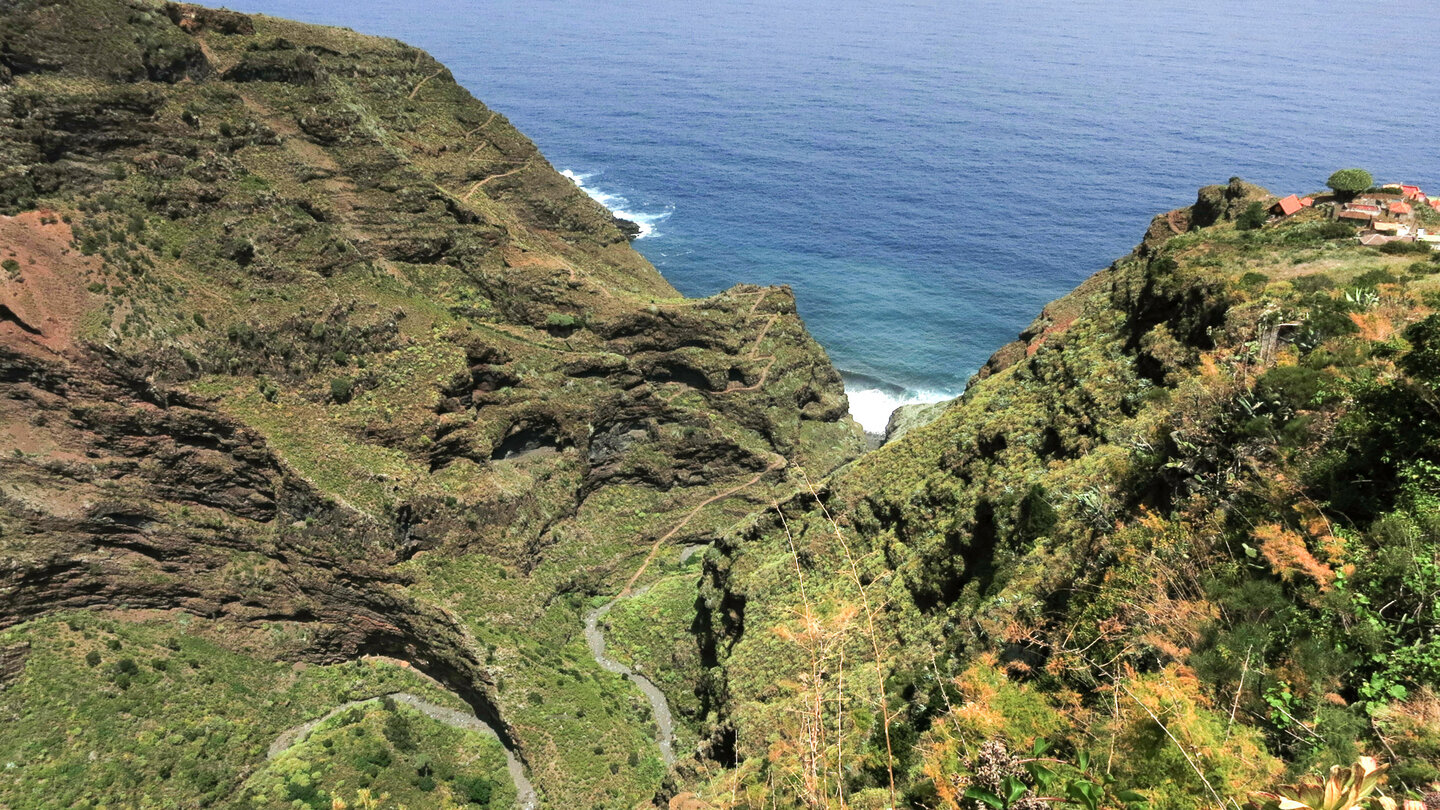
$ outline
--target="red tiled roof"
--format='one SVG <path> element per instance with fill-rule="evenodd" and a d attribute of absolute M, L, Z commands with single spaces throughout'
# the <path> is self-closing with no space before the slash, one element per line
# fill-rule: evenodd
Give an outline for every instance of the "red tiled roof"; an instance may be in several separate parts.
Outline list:
<path fill-rule="evenodd" d="M 1418 186 L 1412 185 L 1401 185 L 1401 191 L 1404 196 L 1408 197 L 1421 196 L 1421 190 Z"/>
<path fill-rule="evenodd" d="M 1430 199 L 1429 203 L 1434 210 L 1440 211 L 1440 198 Z"/>
<path fill-rule="evenodd" d="M 1314 204 L 1314 198 L 1308 196 L 1301 199 L 1300 202 L 1302 206 L 1307 207 L 1312 207 Z"/>
<path fill-rule="evenodd" d="M 1279 200 L 1274 207 L 1279 209 L 1282 215 L 1289 216 L 1294 214 L 1302 209 L 1303 205 L 1297 196 L 1293 194 Z"/>
<path fill-rule="evenodd" d="M 1401 202 L 1395 202 L 1390 204 L 1388 209 L 1391 214 L 1406 215 L 1412 213 L 1412 207 L 1409 203 Z"/>
<path fill-rule="evenodd" d="M 1346 210 L 1377 214 L 1381 212 L 1381 208 L 1377 205 L 1365 204 L 1351 204 L 1346 207 Z"/>

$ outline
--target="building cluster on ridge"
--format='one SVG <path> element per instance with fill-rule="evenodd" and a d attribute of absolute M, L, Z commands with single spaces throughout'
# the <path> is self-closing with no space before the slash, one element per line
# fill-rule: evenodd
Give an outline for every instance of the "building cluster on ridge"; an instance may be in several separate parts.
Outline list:
<path fill-rule="evenodd" d="M 1333 220 L 1353 223 L 1360 228 L 1357 237 L 1363 245 L 1378 246 L 1393 241 L 1402 241 L 1427 243 L 1436 250 L 1440 250 L 1440 234 L 1420 226 L 1417 208 L 1427 205 L 1440 214 L 1440 197 L 1428 197 L 1418 185 L 1402 184 L 1388 184 L 1357 196 L 1345 203 L 1335 199 L 1321 204 L 1328 209 Z M 1270 209 L 1272 214 L 1278 217 L 1288 217 L 1317 204 L 1314 197 L 1301 198 L 1293 194 L 1276 202 Z"/>

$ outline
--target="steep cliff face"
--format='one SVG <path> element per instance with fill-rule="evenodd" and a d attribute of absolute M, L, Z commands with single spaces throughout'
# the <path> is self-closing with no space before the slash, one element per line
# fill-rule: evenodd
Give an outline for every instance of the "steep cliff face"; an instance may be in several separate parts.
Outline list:
<path fill-rule="evenodd" d="M 1437 260 L 1424 248 L 1382 252 L 1365 248 L 1320 209 L 1243 231 L 1225 214 L 1264 197 L 1264 191 L 1238 181 L 1203 190 L 1195 207 L 1160 217 L 1141 247 L 1051 306 L 937 417 L 727 536 L 708 557 L 699 588 L 711 701 L 721 720 L 710 728 L 717 756 L 737 769 L 704 785 L 719 797 L 736 788 L 797 804 L 889 802 L 892 791 L 923 807 L 970 807 L 966 787 L 1000 790 L 997 774 L 1020 773 L 1024 797 L 1045 794 L 1016 759 L 1045 737 L 1063 761 L 1092 751 L 1121 788 L 1136 787 L 1157 807 L 1199 807 L 1261 787 L 1281 773 L 1348 761 L 1363 751 L 1394 761 L 1394 781 L 1419 789 L 1440 772 L 1434 717 L 1440 545 L 1434 414 Z"/>
<path fill-rule="evenodd" d="M 629 244 L 621 223 L 584 195 L 500 115 L 475 100 L 424 52 L 346 31 L 147 0 L 21 1 L 0 9 L 0 520 L 0 620 L 18 650 L 43 615 L 92 607 L 240 645 L 255 660 L 331 662 L 377 655 L 406 661 L 463 696 L 526 761 L 547 802 L 626 807 L 655 793 L 662 773 L 626 682 L 601 673 L 585 652 L 580 617 L 588 596 L 616 592 L 657 549 L 703 539 L 791 484 L 787 463 L 824 473 L 854 457 L 864 445 L 848 415 L 840 378 L 799 321 L 789 289 L 738 287 L 711 299 L 683 300 Z M 68 744 L 24 761 L 33 772 L 7 800 L 25 804 L 50 774 L 73 767 L 69 801 L 104 797 L 90 750 L 132 754 L 82 729 Z M 128 795 L 187 803 L 204 794 L 233 795 L 255 753 L 239 746 L 220 777 L 166 781 L 162 754 L 131 775 Z M 603 754 L 584 743 L 595 737 L 615 741 Z"/>
<path fill-rule="evenodd" d="M 1034 767 L 1048 740 L 1053 778 L 1092 785 L 1092 806 L 1134 805 L 1134 787 L 1157 809 L 1217 804 L 1290 772 L 1382 751 L 1408 787 L 1440 777 L 1440 514 L 1440 319 L 1440 266 L 1430 254 L 1363 248 L 1319 208 L 1244 231 L 1236 219 L 1267 192 L 1242 181 L 1202 189 L 1195 205 L 1157 217 L 1136 250 L 1049 307 L 975 377 L 964 396 L 905 425 L 904 434 L 865 457 L 836 372 L 804 330 L 789 289 L 740 286 L 709 299 L 684 300 L 627 244 L 627 229 L 551 168 L 535 147 L 421 51 L 352 32 L 151 0 L 19 0 L 0 8 L 0 629 L 0 805 L 22 807 L 170 806 L 327 807 L 372 789 L 405 806 L 487 805 L 523 797 L 527 773 L 545 806 L 981 806 L 968 789 L 1009 790 L 1029 808 L 1050 801 Z M 611 661 L 664 691 L 676 728 L 658 728 L 647 697 L 596 661 L 583 631 L 590 616 Z M 466 703 L 517 760 L 509 777 L 503 752 L 451 722 Z M 668 769 L 657 740 L 680 754 Z"/>

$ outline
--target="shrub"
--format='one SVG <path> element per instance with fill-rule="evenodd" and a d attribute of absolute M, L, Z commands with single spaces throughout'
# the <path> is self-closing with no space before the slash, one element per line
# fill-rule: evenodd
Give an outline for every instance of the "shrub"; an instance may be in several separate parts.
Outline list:
<path fill-rule="evenodd" d="M 1338 221 L 1323 222 L 1315 227 L 1313 232 L 1316 237 L 1327 240 L 1341 239 L 1354 237 L 1356 233 L 1356 227 L 1350 223 Z"/>
<path fill-rule="evenodd" d="M 1277 366 L 1264 373 L 1257 382 L 1255 391 L 1267 400 L 1272 400 L 1288 406 L 1292 409 L 1305 409 L 1317 403 L 1329 377 L 1324 373 L 1301 366 Z"/>
<path fill-rule="evenodd" d="M 545 328 L 549 330 L 560 331 L 568 331 L 577 328 L 581 325 L 581 320 L 572 315 L 561 313 L 551 313 L 546 317 L 545 324 Z"/>
<path fill-rule="evenodd" d="M 1412 344 L 1412 350 L 1399 361 L 1400 368 L 1411 376 L 1432 387 L 1440 380 L 1440 315 L 1431 315 L 1409 326 L 1402 335 Z"/>
<path fill-rule="evenodd" d="M 1385 243 L 1377 248 L 1380 252 L 1390 255 L 1430 254 L 1432 249 L 1427 243 L 1420 242 L 1398 241 L 1399 240 Z"/>
<path fill-rule="evenodd" d="M 1268 276 L 1262 273 L 1251 271 L 1245 273 L 1239 280 L 1238 284 L 1242 288 L 1252 292 L 1262 290 L 1268 282 Z"/>
<path fill-rule="evenodd" d="M 1333 289 L 1336 285 L 1334 280 L 1325 274 L 1314 274 L 1295 278 L 1291 283 L 1293 288 L 1300 293 L 1309 294 L 1328 289 Z"/>
<path fill-rule="evenodd" d="M 101 662 L 101 656 L 99 652 L 91 649 L 86 655 L 85 658 L 86 664 L 92 668 L 98 666 Z"/>
<path fill-rule="evenodd" d="M 351 765 L 359 772 L 373 778 L 393 763 L 393 757 L 390 747 L 380 740 L 372 739 L 360 741 L 350 758 Z"/>
<path fill-rule="evenodd" d="M 385 720 L 382 730 L 383 735 L 400 751 L 410 751 L 415 749 L 416 745 L 409 720 L 396 709 L 392 709 Z"/>
<path fill-rule="evenodd" d="M 1372 175 L 1367 171 L 1357 168 L 1350 168 L 1337 171 L 1326 180 L 1326 185 L 1341 196 L 1351 197 L 1372 187 L 1374 183 Z"/>
<path fill-rule="evenodd" d="M 334 402 L 342 404 L 349 402 L 353 395 L 353 383 L 351 379 L 346 377 L 332 379 L 330 386 L 330 392 L 331 398 Z"/>
<path fill-rule="evenodd" d="M 1267 221 L 1267 209 L 1262 201 L 1252 201 L 1236 219 L 1236 229 L 1244 231 L 1259 229 Z"/>
<path fill-rule="evenodd" d="M 1398 278 L 1388 271 L 1384 269 L 1377 268 L 1366 272 L 1356 277 L 1353 281 L 1353 286 L 1360 288 L 1367 288 L 1372 289 L 1382 284 L 1394 284 L 1399 282 Z"/>
<path fill-rule="evenodd" d="M 14 259 L 7 259 L 0 263 L 0 266 L 6 271 L 11 274 L 18 274 L 21 268 L 20 264 Z"/>
<path fill-rule="evenodd" d="M 492 797 L 494 786 L 492 781 L 482 776 L 462 776 L 455 777 L 454 784 L 460 794 L 467 800 L 472 803 L 484 806 L 488 806 Z"/>

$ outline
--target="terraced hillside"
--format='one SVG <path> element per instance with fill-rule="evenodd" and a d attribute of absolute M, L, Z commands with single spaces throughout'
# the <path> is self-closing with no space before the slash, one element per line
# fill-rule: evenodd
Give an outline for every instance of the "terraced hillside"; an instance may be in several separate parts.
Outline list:
<path fill-rule="evenodd" d="M 13 807 L 180 806 L 249 801 L 240 786 L 265 783 L 262 795 L 326 806 L 363 788 L 411 803 L 467 802 L 469 777 L 488 779 L 504 764 L 456 765 L 451 752 L 384 746 L 315 757 L 283 778 L 255 776 L 276 734 L 347 701 L 425 688 L 425 675 L 460 697 L 521 757 L 547 806 L 630 806 L 657 793 L 665 773 L 641 693 L 592 659 L 582 634 L 591 597 L 613 595 L 755 507 L 794 489 L 792 469 L 824 475 L 864 447 L 848 413 L 839 377 L 798 319 L 789 290 L 740 287 L 706 300 L 683 300 L 627 242 L 626 227 L 555 171 L 501 115 L 476 101 L 426 54 L 396 42 L 258 16 L 137 0 L 21 1 L 0 11 L 0 558 L 0 617 L 5 662 L 0 712 L 26 729 L 0 741 L 0 761 L 10 762 L 0 801 Z"/>
<path fill-rule="evenodd" d="M 1232 808 L 1277 780 L 1372 754 L 1389 762 L 1387 796 L 1440 802 L 1440 255 L 1415 242 L 1363 247 L 1323 194 L 1293 216 L 1266 218 L 1271 193 L 1236 179 L 1155 220 L 1137 249 L 1050 306 L 976 375 L 963 398 L 896 418 L 893 440 L 867 455 L 835 370 L 805 330 L 788 289 L 742 286 L 700 301 L 681 298 L 627 243 L 632 231 L 555 172 L 533 145 L 417 49 L 351 32 L 152 0 L 16 0 L 0 6 L 0 721 L 0 808 L 202 807 L 953 808 Z M 1436 229 L 1440 215 L 1421 206 L 1415 225 Z"/>

